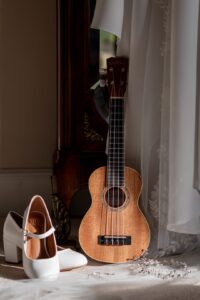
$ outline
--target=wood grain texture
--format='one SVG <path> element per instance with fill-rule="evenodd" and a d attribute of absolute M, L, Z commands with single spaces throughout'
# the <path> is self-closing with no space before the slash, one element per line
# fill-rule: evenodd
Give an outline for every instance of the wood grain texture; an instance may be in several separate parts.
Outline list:
<path fill-rule="evenodd" d="M 107 206 L 104 201 L 106 167 L 100 167 L 91 174 L 89 181 L 89 188 L 92 198 L 92 204 L 82 221 L 79 230 L 79 241 L 82 248 L 88 256 L 98 261 L 112 263 L 120 263 L 139 258 L 147 249 L 150 241 L 150 233 L 149 226 L 145 218 L 138 205 L 138 202 L 141 191 L 142 185 L 141 177 L 135 170 L 125 166 L 125 180 L 127 199 L 125 205 L 118 209 L 113 209 Z M 131 236 L 132 241 L 131 245 L 114 246 L 100 245 L 96 242 L 99 235 L 124 235 Z"/>

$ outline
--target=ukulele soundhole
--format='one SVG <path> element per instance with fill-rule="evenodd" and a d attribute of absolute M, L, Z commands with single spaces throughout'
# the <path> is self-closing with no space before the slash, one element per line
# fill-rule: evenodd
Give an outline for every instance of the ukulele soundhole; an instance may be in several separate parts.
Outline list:
<path fill-rule="evenodd" d="M 122 206 L 125 203 L 126 199 L 126 195 L 122 188 L 118 187 L 112 187 L 108 189 L 105 194 L 105 199 L 108 205 L 113 208 L 117 208 Z"/>

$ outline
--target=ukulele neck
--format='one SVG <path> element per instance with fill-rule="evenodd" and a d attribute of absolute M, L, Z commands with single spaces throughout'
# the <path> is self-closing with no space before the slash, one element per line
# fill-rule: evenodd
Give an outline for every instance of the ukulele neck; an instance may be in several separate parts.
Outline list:
<path fill-rule="evenodd" d="M 110 186 L 121 187 L 125 185 L 124 178 L 125 157 L 124 142 L 124 97 L 111 97 L 109 104 L 109 132 L 108 147 L 107 170 L 107 186 L 110 187 Z"/>

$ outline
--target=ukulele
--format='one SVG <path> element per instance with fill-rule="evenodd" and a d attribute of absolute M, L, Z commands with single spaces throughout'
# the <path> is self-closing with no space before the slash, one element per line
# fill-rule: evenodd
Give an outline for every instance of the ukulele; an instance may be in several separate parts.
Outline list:
<path fill-rule="evenodd" d="M 139 207 L 138 202 L 142 187 L 142 181 L 138 172 L 130 167 L 125 166 L 124 133 L 124 114 L 125 104 L 124 94 L 126 89 L 126 85 L 128 64 L 128 59 L 124 57 L 114 57 L 107 59 L 108 86 L 110 98 L 109 101 L 109 130 L 107 167 L 104 166 L 97 169 L 92 173 L 89 179 L 89 189 L 92 200 L 91 206 L 82 220 L 79 230 L 79 241 L 82 248 L 87 255 L 93 259 L 98 261 L 110 263 L 120 263 L 139 258 L 147 250 L 150 240 L 150 233 L 149 226 L 144 216 Z"/>

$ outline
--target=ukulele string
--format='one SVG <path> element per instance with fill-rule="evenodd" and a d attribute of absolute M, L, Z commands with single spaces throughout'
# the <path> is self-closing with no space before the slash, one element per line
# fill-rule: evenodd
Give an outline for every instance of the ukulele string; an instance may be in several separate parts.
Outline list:
<path fill-rule="evenodd" d="M 107 179 L 106 190 L 104 201 L 106 202 L 105 205 L 106 205 L 105 208 L 106 221 L 105 224 L 105 235 L 108 235 L 108 210 L 109 196 L 109 192 L 110 186 L 109 188 L 110 182 L 109 183 L 110 166 L 110 135 L 110 109 L 111 111 L 110 98 L 109 101 L 109 119 L 108 136 L 108 145 L 107 162 L 106 175 Z M 106 200 L 107 198 L 107 202 Z"/>
<path fill-rule="evenodd" d="M 123 203 L 125 203 L 125 196 L 126 198 L 125 191 L 125 134 L 124 129 L 125 123 L 124 125 L 125 113 L 125 103 L 124 98 L 122 104 L 123 125 L 123 160 L 122 158 L 123 166 L 123 176 L 122 174 L 123 178 Z M 124 237 L 124 215 L 122 212 L 122 234 Z M 123 240 L 123 246 L 124 244 L 124 238 Z"/>
<path fill-rule="evenodd" d="M 104 208 L 105 194 L 104 190 L 103 192 L 102 201 L 101 207 L 101 211 L 100 224 L 100 235 L 103 235 L 104 229 L 102 228 L 104 223 L 106 222 L 103 222 Z"/>
<path fill-rule="evenodd" d="M 122 130 L 122 129 L 120 125 L 122 120 L 119 117 L 118 122 L 118 134 L 117 141 L 118 139 L 117 164 L 117 173 L 118 171 L 117 178 L 118 185 L 117 190 L 117 209 L 116 220 L 116 224 L 118 240 L 118 246 L 119 244 L 120 219 L 120 213 L 119 209 L 120 203 L 119 198 L 120 180 L 121 180 L 120 175 L 121 170 L 120 165 L 120 146 L 122 146 L 121 141 L 122 143 L 122 137 L 119 135 L 123 134 L 119 131 Z M 122 109 L 122 99 L 119 99 L 118 108 L 118 116 L 121 117 L 122 117 L 123 112 Z M 122 79 L 122 70 L 121 68 L 120 77 L 119 94 L 119 98 L 121 95 L 121 89 L 123 84 Z M 123 216 L 123 211 L 122 214 Z M 120 144 L 119 142 L 120 140 Z"/>
<path fill-rule="evenodd" d="M 114 159 L 112 159 L 113 163 L 112 174 L 113 172 L 112 181 L 112 206 L 111 211 L 112 229 L 112 245 L 114 241 L 114 213 L 115 195 L 115 178 L 116 174 L 115 165 L 116 147 L 115 134 L 116 136 L 116 113 L 115 108 L 116 100 L 115 98 L 113 99 L 112 100 L 113 116 L 112 120 L 114 124 L 113 129 L 113 141 L 111 144 L 113 143 L 112 147 L 113 153 L 113 155 Z M 114 72 L 112 72 L 112 84 L 114 93 L 112 95 L 116 96 L 115 80 L 114 76 Z"/>
<path fill-rule="evenodd" d="M 124 125 L 125 115 L 125 101 L 126 100 L 122 99 L 122 132 L 122 141 L 123 145 L 122 154 L 123 155 L 122 162 L 122 167 L 121 172 L 122 170 L 121 179 L 121 184 L 123 188 L 122 201 L 124 204 L 126 199 L 125 188 L 125 134 L 124 129 L 125 123 Z M 122 211 L 122 230 L 121 230 L 123 238 L 125 236 L 124 233 L 124 214 Z M 122 83 L 122 85 L 125 84 L 125 77 L 124 80 Z M 122 71 L 124 74 L 125 69 L 123 69 Z M 122 239 L 123 243 L 124 246 L 124 239 Z M 125 87 L 124 88 L 125 90 Z"/>
<path fill-rule="evenodd" d="M 109 119 L 108 138 L 108 148 L 107 159 L 106 178 L 106 187 L 104 191 L 102 199 L 101 212 L 100 230 L 100 234 L 103 235 L 109 235 L 108 216 L 108 209 L 110 197 L 110 172 L 111 168 L 110 155 L 110 149 L 109 145 L 111 140 L 111 125 L 110 121 L 111 111 L 111 99 L 109 99 Z M 110 94 L 112 95 L 112 85 Z M 104 223 L 103 221 L 104 218 Z M 107 198 L 107 202 L 106 200 Z"/>
<path fill-rule="evenodd" d="M 109 104 L 109 124 L 108 141 L 108 151 L 107 168 L 107 200 L 108 200 L 106 204 L 106 216 L 105 231 L 105 235 L 109 235 L 110 234 L 108 218 L 109 212 L 110 195 L 111 181 L 111 147 L 111 132 L 112 134 L 111 126 L 111 122 L 112 104 L 112 100 L 111 98 L 113 94 L 113 87 L 111 83 L 110 99 Z"/>

